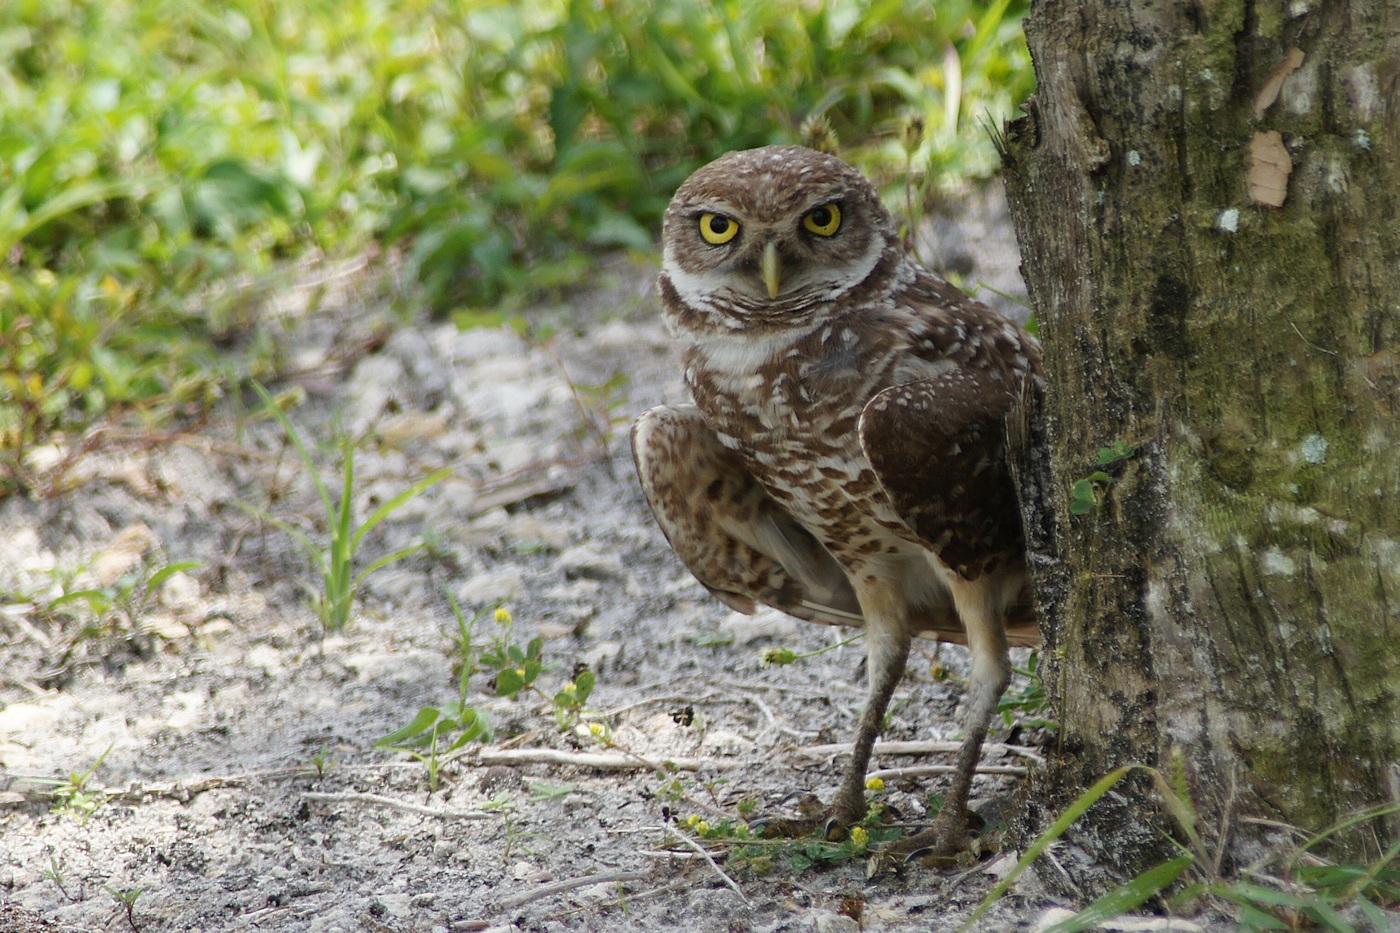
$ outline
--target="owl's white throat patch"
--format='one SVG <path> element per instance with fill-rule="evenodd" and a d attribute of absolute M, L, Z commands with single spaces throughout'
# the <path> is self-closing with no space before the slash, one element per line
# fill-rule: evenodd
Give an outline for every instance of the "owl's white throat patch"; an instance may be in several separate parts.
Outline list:
<path fill-rule="evenodd" d="M 812 333 L 820 325 L 815 322 L 807 326 L 778 330 L 760 334 L 737 332 L 723 332 L 688 335 L 688 340 L 707 369 L 716 374 L 734 377 L 748 375 L 759 371 L 769 361 Z"/>

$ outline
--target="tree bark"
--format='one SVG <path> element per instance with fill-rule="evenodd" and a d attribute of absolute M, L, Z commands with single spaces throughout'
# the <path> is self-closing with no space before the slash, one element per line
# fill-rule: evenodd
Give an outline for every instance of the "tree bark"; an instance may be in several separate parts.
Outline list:
<path fill-rule="evenodd" d="M 1063 756 L 1036 798 L 1045 815 L 1117 765 L 1139 761 L 1179 775 L 1189 784 L 1201 831 L 1226 867 L 1250 861 L 1288 836 L 1278 823 L 1317 833 L 1360 808 L 1400 799 L 1400 213 L 1400 5 L 1390 0 L 1035 0 L 1026 28 L 1040 86 L 1024 117 L 1006 128 L 1006 180 L 1048 374 L 1046 491 L 1028 528 L 1046 643 L 1044 679 L 1060 720 Z M 1142 782 L 1090 814 L 1077 830 L 1079 844 L 1127 874 L 1162 855 L 1150 785 Z M 1399 835 L 1394 821 L 1372 820 L 1331 840 L 1340 856 L 1371 858 Z M 1136 451 L 1090 484 L 1082 515 L 1070 512 L 1072 485 L 1097 471 L 1096 453 L 1117 440 Z"/>

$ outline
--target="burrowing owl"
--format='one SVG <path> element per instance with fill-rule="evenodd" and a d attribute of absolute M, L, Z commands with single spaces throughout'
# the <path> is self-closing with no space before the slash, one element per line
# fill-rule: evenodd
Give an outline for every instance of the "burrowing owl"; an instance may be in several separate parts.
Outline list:
<path fill-rule="evenodd" d="M 1022 528 L 1008 464 L 1008 424 L 1039 389 L 1039 346 L 1025 330 L 910 260 L 873 186 L 859 172 L 835 157 L 799 147 L 772 147 L 731 153 L 695 172 L 677 191 L 664 217 L 661 292 L 665 321 L 685 346 L 685 376 L 696 405 L 652 408 L 636 421 L 632 446 L 643 490 L 670 544 L 699 581 L 730 606 L 749 613 L 761 602 L 808 620 L 865 627 L 869 693 L 832 816 L 845 824 L 865 815 L 864 784 L 872 747 L 916 634 L 967 644 L 973 657 L 965 739 L 945 806 L 932 828 L 902 841 L 901 850 L 949 854 L 963 842 L 966 803 L 980 747 L 1009 673 L 1008 644 L 1031 645 L 1040 640 L 1027 602 Z"/>

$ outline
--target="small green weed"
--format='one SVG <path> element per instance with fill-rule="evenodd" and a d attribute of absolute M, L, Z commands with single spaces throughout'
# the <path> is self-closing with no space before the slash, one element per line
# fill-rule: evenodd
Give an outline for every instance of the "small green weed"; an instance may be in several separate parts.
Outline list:
<path fill-rule="evenodd" d="M 503 818 L 506 844 L 502 854 L 502 859 L 509 860 L 517 845 L 534 854 L 528 847 L 520 845 L 523 840 L 541 838 L 541 834 L 521 830 L 515 820 L 515 814 L 519 806 L 509 792 L 500 792 L 491 801 L 482 805 L 481 809 L 492 812 L 499 812 Z"/>
<path fill-rule="evenodd" d="M 479 656 L 479 669 L 493 675 L 496 695 L 516 699 L 522 692 L 529 691 L 550 703 L 559 731 L 566 731 L 580 723 L 588 700 L 596 684 L 596 675 L 586 668 L 580 669 L 556 692 L 551 694 L 537 685 L 537 679 L 546 669 L 543 657 L 543 639 L 537 636 L 522 647 L 513 638 L 513 616 L 504 608 L 496 608 L 492 614 L 498 629 L 490 645 Z M 590 730 L 597 738 L 607 731 L 603 723 L 590 723 Z M 593 725 L 601 727 L 602 731 L 592 730 Z"/>
<path fill-rule="evenodd" d="M 75 607 L 80 603 L 105 629 L 107 620 L 118 617 L 118 622 L 124 621 L 126 630 L 134 633 L 138 629 L 140 620 L 150 608 L 159 590 L 174 574 L 191 571 L 203 565 L 199 561 L 169 562 L 153 570 L 147 562 L 143 561 L 110 585 L 66 591 L 40 610 L 46 614 L 65 611 L 65 607 Z"/>
<path fill-rule="evenodd" d="M 1013 668 L 1013 672 L 1026 679 L 1023 684 L 1014 684 L 999 700 L 998 709 L 1007 728 L 1012 727 L 1019 719 L 1022 725 L 1028 728 L 1058 728 L 1058 723 L 1041 715 L 1049 709 L 1049 701 L 1039 671 L 1039 653 L 1032 650 L 1025 668 Z"/>
<path fill-rule="evenodd" d="M 1075 482 L 1071 489 L 1070 513 L 1076 515 L 1082 515 L 1092 511 L 1101 504 L 1109 486 L 1116 482 L 1116 478 L 1104 470 L 1134 456 L 1137 450 L 1129 443 L 1119 440 L 1108 447 L 1100 448 L 1096 459 L 1100 469 Z"/>
<path fill-rule="evenodd" d="M 72 903 L 77 903 L 85 899 L 85 894 L 80 887 L 76 896 L 67 889 L 67 877 L 66 870 L 55 852 L 49 854 L 50 867 L 44 870 L 43 876 L 53 882 L 65 899 Z"/>
<path fill-rule="evenodd" d="M 130 889 L 117 889 L 107 886 L 106 890 L 114 897 L 123 910 L 124 914 L 129 926 L 135 933 L 139 933 L 139 928 L 136 922 L 134 913 L 136 904 L 144 892 L 144 889 L 139 887 Z"/>
<path fill-rule="evenodd" d="M 89 783 L 112 749 L 110 745 L 85 772 L 71 772 L 66 780 L 45 780 L 40 783 L 52 783 L 54 788 L 49 794 L 53 802 L 51 812 L 61 816 L 71 817 L 85 823 L 107 800 L 109 795 L 103 790 L 90 788 Z"/>
<path fill-rule="evenodd" d="M 840 649 L 866 637 L 863 631 L 851 637 L 809 652 L 801 653 L 785 648 L 774 648 L 766 649 L 762 656 L 762 663 L 766 666 L 783 666 Z"/>
<path fill-rule="evenodd" d="M 1009 873 L 993 887 L 959 929 L 968 932 L 1036 859 L 1095 803 L 1131 772 L 1144 772 L 1151 777 L 1163 805 L 1186 840 L 1182 854 L 1148 870 L 1106 894 L 1081 911 L 1047 929 L 1045 933 L 1079 933 L 1132 910 L 1167 891 L 1189 872 L 1202 877 L 1169 898 L 1168 903 L 1179 908 L 1205 896 L 1234 905 L 1241 931 L 1323 929 L 1337 933 L 1361 933 L 1387 927 L 1385 912 L 1400 906 L 1400 842 L 1393 845 L 1369 865 L 1334 864 L 1311 855 L 1310 850 L 1330 836 L 1370 820 L 1386 818 L 1400 812 L 1400 804 L 1369 809 L 1316 834 L 1300 846 L 1275 853 L 1271 863 L 1282 866 L 1282 877 L 1264 874 L 1270 863 L 1252 865 L 1238 878 L 1226 879 L 1215 876 L 1215 860 L 1196 830 L 1198 818 L 1189 793 L 1184 761 L 1177 755 L 1166 772 L 1134 763 L 1113 770 L 1080 795 L 1027 849 Z M 1352 909 L 1366 919 L 1359 928 L 1344 915 Z"/>
<path fill-rule="evenodd" d="M 522 647 L 514 639 L 514 616 L 502 606 L 488 607 L 469 619 L 452 593 L 447 593 L 454 612 L 455 629 L 447 634 L 456 655 L 458 697 L 442 707 L 423 707 L 406 726 L 376 741 L 375 748 L 413 755 L 428 766 L 430 788 L 436 791 L 442 758 L 474 741 L 490 742 L 492 734 L 486 714 L 470 701 L 470 680 L 479 673 L 492 676 L 495 695 L 515 699 L 527 691 L 548 701 L 561 733 L 581 723 L 588 699 L 596 685 L 596 676 L 588 669 L 580 669 L 552 695 L 539 686 L 538 677 L 547 670 L 543 655 L 543 639 L 535 637 Z M 604 723 L 594 722 L 590 724 L 590 734 L 604 742 L 609 735 Z M 489 615 L 495 630 L 483 639 L 476 629 Z"/>
<path fill-rule="evenodd" d="M 699 815 L 692 815 L 677 826 L 708 845 L 728 849 L 727 866 L 737 870 L 748 870 L 758 875 L 767 875 L 781 865 L 794 872 L 802 872 L 817 866 L 838 864 L 854 859 L 871 857 L 880 845 L 904 835 L 902 829 L 885 825 L 884 805 L 874 800 L 865 819 L 848 830 L 842 840 L 827 840 L 816 833 L 800 839 L 768 838 L 756 835 L 743 819 L 724 818 L 713 822 Z"/>
<path fill-rule="evenodd" d="M 272 395 L 261 384 L 253 383 L 255 389 L 264 402 L 265 410 L 276 419 L 295 448 L 312 479 L 321 500 L 329 541 L 321 543 L 286 521 L 245 503 L 238 503 L 244 510 L 293 537 L 301 546 L 320 578 L 318 586 L 306 586 L 310 600 L 326 633 L 342 630 L 349 623 L 359 589 L 366 577 L 378 570 L 418 553 L 427 546 L 421 542 L 384 555 L 360 570 L 357 565 L 357 555 L 366 536 L 406 503 L 452 474 L 452 468 L 442 468 L 417 481 L 377 508 L 357 526 L 355 519 L 355 442 L 347 436 L 339 444 L 341 481 L 340 493 L 337 500 L 320 476 L 318 465 L 300 434 Z"/>

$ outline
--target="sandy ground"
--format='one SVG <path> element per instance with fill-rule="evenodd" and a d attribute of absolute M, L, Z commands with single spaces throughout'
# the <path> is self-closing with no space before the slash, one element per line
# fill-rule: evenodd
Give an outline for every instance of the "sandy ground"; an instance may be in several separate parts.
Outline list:
<path fill-rule="evenodd" d="M 257 517 L 265 511 L 319 539 L 326 533 L 307 473 L 275 422 L 248 414 L 257 399 L 227 400 L 198 431 L 111 431 L 57 471 L 45 495 L 0 502 L 0 636 L 5 646 L 0 701 L 0 930 L 278 931 L 643 930 L 953 930 L 1011 862 L 1004 852 L 947 872 L 918 867 L 867 876 L 864 860 L 796 870 L 782 854 L 766 875 L 730 863 L 722 842 L 681 838 L 689 816 L 718 822 L 745 800 L 778 811 L 800 790 L 831 798 L 845 756 L 811 747 L 848 740 L 863 697 L 859 642 L 786 667 L 763 666 L 765 648 L 824 648 L 849 635 L 769 613 L 738 617 L 707 596 L 672 556 L 638 493 L 625 438 L 631 416 L 652 404 L 683 399 L 675 348 L 655 318 L 652 270 L 621 260 L 601 266 L 595 284 L 564 301 L 523 312 L 545 339 L 523 340 L 510 330 L 399 323 L 377 306 L 363 270 L 327 272 L 331 297 L 312 313 L 303 299 L 326 283 L 302 282 L 268 313 L 294 376 L 274 386 L 303 396 L 290 415 L 336 480 L 331 439 L 338 424 L 358 437 L 355 496 L 361 518 L 433 468 L 452 466 L 452 476 L 402 507 L 365 539 L 362 564 L 423 539 L 429 548 L 367 576 L 350 626 L 325 637 L 305 594 L 316 578 L 292 536 Z M 452 597 L 468 616 L 484 611 L 479 638 L 507 637 L 488 610 L 502 603 L 514 618 L 513 643 L 544 637 L 544 696 L 497 698 L 486 674 L 471 679 L 471 702 L 490 717 L 496 739 L 445 757 L 438 767 L 373 747 L 376 740 L 457 696 Z M 956 739 L 957 678 L 935 680 L 931 644 L 912 662 L 884 735 L 887 741 Z M 987 233 L 980 222 L 937 245 L 939 254 L 1005 290 L 1018 287 L 1004 226 Z M 1018 727 L 999 736 L 976 796 L 1009 812 L 1042 736 Z M 1030 930 L 1054 900 L 1027 874 L 978 929 Z M 549 700 L 583 664 L 598 677 L 585 727 L 560 731 Z M 135 574 L 183 560 L 199 564 L 101 614 L 81 590 L 116 591 Z M 883 797 L 914 821 L 943 777 L 892 778 Z M 948 763 L 950 754 L 884 755 L 877 768 Z M 966 667 L 963 650 L 946 647 L 937 660 L 955 675 Z M 34 462 L 51 465 L 69 451 L 48 450 Z M 973 254 L 997 261 L 967 269 Z M 693 770 L 659 771 L 664 760 Z"/>

